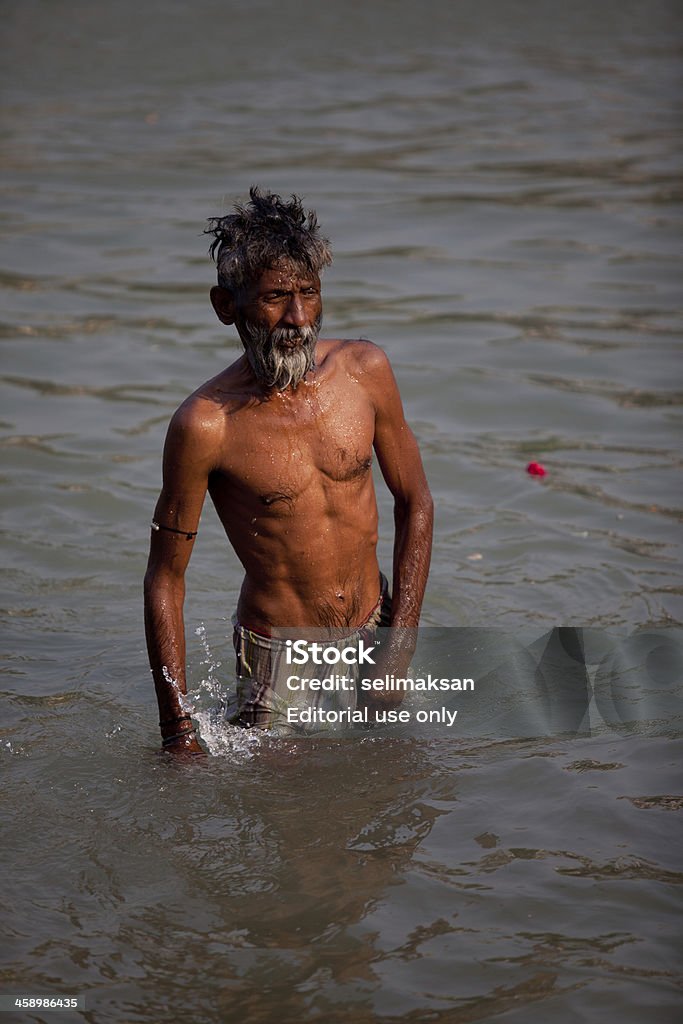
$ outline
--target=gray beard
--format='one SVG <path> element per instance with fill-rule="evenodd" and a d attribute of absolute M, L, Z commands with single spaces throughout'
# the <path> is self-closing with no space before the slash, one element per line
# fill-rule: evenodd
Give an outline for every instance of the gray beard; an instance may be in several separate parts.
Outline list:
<path fill-rule="evenodd" d="M 289 388 L 295 389 L 309 371 L 315 368 L 315 349 L 321 325 L 320 317 L 313 326 L 298 328 L 276 328 L 271 331 L 244 321 L 241 327 L 240 335 L 244 344 L 247 358 L 257 380 L 265 387 L 283 391 Z M 284 342 L 299 341 L 299 346 L 294 349 L 280 347 Z"/>

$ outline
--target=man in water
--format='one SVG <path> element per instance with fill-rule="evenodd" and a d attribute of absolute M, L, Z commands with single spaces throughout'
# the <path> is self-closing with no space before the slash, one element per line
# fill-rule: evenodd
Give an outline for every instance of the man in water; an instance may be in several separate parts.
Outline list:
<path fill-rule="evenodd" d="M 328 243 L 319 234 L 316 215 L 305 211 L 295 195 L 290 202 L 252 187 L 249 202 L 225 217 L 210 219 L 211 253 L 217 264 L 218 284 L 210 290 L 211 302 L 221 323 L 236 326 L 245 351 L 237 360 L 194 392 L 176 411 L 169 426 L 164 450 L 162 490 L 155 509 L 145 587 L 145 620 L 148 651 L 158 699 L 163 747 L 174 752 L 201 752 L 185 702 L 184 579 L 207 490 L 245 573 L 234 622 L 241 700 L 234 722 L 269 727 L 281 696 L 284 641 L 275 638 L 279 627 L 292 628 L 299 637 L 322 629 L 355 644 L 379 625 L 390 625 L 392 640 L 371 671 L 378 678 L 386 671 L 407 671 L 430 564 L 433 507 L 415 438 L 406 423 L 396 383 L 386 355 L 368 340 L 319 340 L 322 315 L 320 276 L 332 259 Z M 378 517 L 371 467 L 373 447 L 394 503 L 395 532 L 392 598 L 376 557 Z M 366 707 L 392 707 L 403 695 L 374 691 Z M 351 684 L 350 706 L 361 706 L 362 697 Z"/>

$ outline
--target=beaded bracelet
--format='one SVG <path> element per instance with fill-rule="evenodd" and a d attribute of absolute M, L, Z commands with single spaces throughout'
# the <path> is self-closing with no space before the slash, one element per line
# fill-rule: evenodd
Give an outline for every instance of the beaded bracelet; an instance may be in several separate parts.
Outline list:
<path fill-rule="evenodd" d="M 197 531 L 187 531 L 170 527 L 160 524 L 155 520 L 152 520 L 151 524 L 151 529 L 157 532 L 161 530 L 183 536 L 188 540 L 191 540 L 197 536 Z"/>

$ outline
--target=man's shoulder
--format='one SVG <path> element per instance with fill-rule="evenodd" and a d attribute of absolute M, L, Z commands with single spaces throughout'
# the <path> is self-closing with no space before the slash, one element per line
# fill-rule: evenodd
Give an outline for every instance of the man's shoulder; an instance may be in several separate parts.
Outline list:
<path fill-rule="evenodd" d="M 208 386 L 212 382 L 207 382 L 186 398 L 175 411 L 171 419 L 169 427 L 169 435 L 185 442 L 199 442 L 206 444 L 214 437 L 221 435 L 224 428 L 225 416 L 220 404 L 212 397 L 211 390 Z"/>
<path fill-rule="evenodd" d="M 356 387 L 360 387 L 367 400 L 374 408 L 377 414 L 382 412 L 394 417 L 402 416 L 400 395 L 395 377 L 388 357 L 381 347 L 366 339 L 331 341 L 330 357 L 343 361 L 342 370 Z"/>
<path fill-rule="evenodd" d="M 372 341 L 362 338 L 357 339 L 334 339 L 325 341 L 321 343 L 325 347 L 324 354 L 325 358 L 341 362 L 347 369 L 352 368 L 355 373 L 359 375 L 382 376 L 391 372 L 389 360 L 383 349 Z"/>
<path fill-rule="evenodd" d="M 180 430 L 203 433 L 225 429 L 226 413 L 234 412 L 236 408 L 252 397 L 248 389 L 244 387 L 238 361 L 205 382 L 186 398 L 174 413 L 171 423 Z"/>

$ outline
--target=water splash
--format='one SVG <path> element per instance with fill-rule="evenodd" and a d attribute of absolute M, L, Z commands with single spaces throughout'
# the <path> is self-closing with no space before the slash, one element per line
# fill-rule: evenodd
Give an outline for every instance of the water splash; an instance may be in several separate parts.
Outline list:
<path fill-rule="evenodd" d="M 192 715 L 202 741 L 211 756 L 228 756 L 233 760 L 248 759 L 254 756 L 263 740 L 263 735 L 260 730 L 248 730 L 230 725 L 225 719 L 229 700 L 226 682 L 219 677 L 218 671 L 223 663 L 211 649 L 204 622 L 200 622 L 195 629 L 195 634 L 199 640 L 203 653 L 200 663 L 203 669 L 203 677 L 191 692 L 192 704 Z"/>
<path fill-rule="evenodd" d="M 181 710 L 186 713 L 192 713 L 193 709 L 193 706 L 187 695 L 183 693 L 176 679 L 173 678 L 166 665 L 162 666 L 162 672 L 165 679 L 176 692 Z"/>
<path fill-rule="evenodd" d="M 248 760 L 254 757 L 268 738 L 261 729 L 246 729 L 230 725 L 225 719 L 225 709 L 222 702 L 219 706 L 195 712 L 194 718 L 197 722 L 202 741 L 210 755 L 228 757 L 233 761 Z"/>
<path fill-rule="evenodd" d="M 205 656 L 200 661 L 200 665 L 206 666 L 206 678 L 202 679 L 194 693 L 200 695 L 205 694 L 214 700 L 223 698 L 223 692 L 220 680 L 216 677 L 216 672 L 221 666 L 221 661 L 216 658 L 211 650 L 208 640 L 206 629 L 204 623 L 200 623 L 195 629 L 195 633 L 198 637 Z"/>

